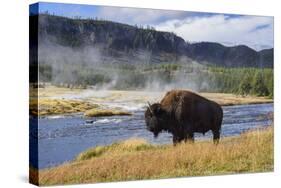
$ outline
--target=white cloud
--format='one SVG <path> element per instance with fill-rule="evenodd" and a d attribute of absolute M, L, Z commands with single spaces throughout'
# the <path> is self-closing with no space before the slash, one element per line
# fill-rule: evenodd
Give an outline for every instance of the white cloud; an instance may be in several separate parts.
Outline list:
<path fill-rule="evenodd" d="M 178 19 L 191 13 L 180 11 L 159 10 L 150 9 L 132 8 L 112 7 L 101 7 L 98 12 L 98 16 L 104 19 L 116 21 L 125 23 L 134 24 L 149 24 L 162 20 L 172 19 L 176 18 Z"/>
<path fill-rule="evenodd" d="M 203 13 L 199 13 L 182 11 L 157 10 L 151 9 L 113 7 L 100 7 L 97 13 L 98 17 L 108 20 L 131 24 L 132 25 L 138 24 L 139 25 L 153 25 L 157 30 L 173 32 L 185 39 L 186 41 L 195 42 L 203 41 L 218 42 L 229 46 L 243 44 L 247 45 L 255 49 L 260 50 L 260 49 L 273 47 L 273 17 L 253 16 L 233 16 L 225 14 L 219 14 L 207 15 Z"/>
<path fill-rule="evenodd" d="M 157 30 L 168 31 L 173 32 L 185 39 L 187 41 L 195 42 L 202 41 L 219 42 L 219 43 L 236 45 L 240 44 L 244 44 L 258 50 L 265 47 L 273 47 L 273 17 L 249 16 L 230 17 L 226 15 L 213 15 L 215 16 L 203 17 L 188 17 L 184 19 L 174 19 L 163 22 L 154 26 Z"/>

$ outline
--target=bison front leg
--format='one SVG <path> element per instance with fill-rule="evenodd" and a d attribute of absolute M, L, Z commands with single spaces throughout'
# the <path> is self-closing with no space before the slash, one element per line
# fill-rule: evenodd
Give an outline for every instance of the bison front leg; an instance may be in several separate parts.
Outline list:
<path fill-rule="evenodd" d="M 194 143 L 194 133 L 188 133 L 186 137 L 185 138 L 185 142 L 192 143 Z"/>
<path fill-rule="evenodd" d="M 213 140 L 214 144 L 218 144 L 219 143 L 220 135 L 220 130 L 212 130 L 213 134 Z"/>
<path fill-rule="evenodd" d="M 184 135 L 176 135 L 178 136 L 173 136 L 173 142 L 174 146 L 179 143 L 185 139 L 183 136 Z"/>
<path fill-rule="evenodd" d="M 176 146 L 179 142 L 180 144 L 180 140 L 181 141 L 179 137 L 175 136 L 173 136 L 173 145 Z"/>

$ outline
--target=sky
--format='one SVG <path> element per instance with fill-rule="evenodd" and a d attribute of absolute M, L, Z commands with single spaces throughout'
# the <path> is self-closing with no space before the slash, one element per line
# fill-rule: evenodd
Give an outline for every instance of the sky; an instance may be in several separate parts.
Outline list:
<path fill-rule="evenodd" d="M 48 11 L 48 13 L 67 17 L 96 18 L 102 19 L 134 25 L 153 26 L 156 30 L 173 32 L 188 42 L 200 42 L 204 41 L 221 43 L 227 46 L 242 45 L 246 45 L 256 50 L 272 48 L 274 44 L 274 38 L 273 33 L 274 21 L 273 17 L 226 14 L 208 13 L 199 12 L 179 11 L 133 8 L 103 6 L 56 3 L 40 3 L 39 8 L 35 6 L 31 6 L 30 11 L 32 14 L 37 12 L 42 13 Z"/>

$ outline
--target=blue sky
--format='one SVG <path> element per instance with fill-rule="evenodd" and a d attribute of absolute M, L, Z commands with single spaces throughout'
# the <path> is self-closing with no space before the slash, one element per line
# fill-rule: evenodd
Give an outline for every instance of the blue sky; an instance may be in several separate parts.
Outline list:
<path fill-rule="evenodd" d="M 273 17 L 257 16 L 248 16 L 229 14 L 203 13 L 201 12 L 175 11 L 135 8 L 117 7 L 103 6 L 56 3 L 45 3 L 43 2 L 39 4 L 39 11 L 40 13 L 48 11 L 51 14 L 69 17 L 94 18 L 96 17 L 108 20 L 135 25 L 147 25 L 154 26 L 157 30 L 173 32 L 190 42 L 208 41 L 213 42 L 218 42 L 229 46 L 242 44 L 247 45 L 257 50 L 273 47 Z M 31 6 L 31 12 L 37 12 L 36 6 Z"/>

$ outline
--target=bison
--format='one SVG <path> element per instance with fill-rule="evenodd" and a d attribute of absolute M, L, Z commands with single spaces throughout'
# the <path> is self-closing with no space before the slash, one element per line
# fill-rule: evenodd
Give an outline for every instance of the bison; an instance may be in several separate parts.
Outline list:
<path fill-rule="evenodd" d="M 185 90 L 173 90 L 166 93 L 166 94 L 160 103 L 148 104 L 148 108 L 145 112 L 145 120 L 147 129 L 152 132 L 156 138 L 160 132 L 165 131 L 170 132 L 173 136 L 173 141 L 174 145 L 184 140 L 185 142 L 189 141 L 194 142 L 194 133 L 196 132 L 204 134 L 210 130 L 212 131 L 213 135 L 213 140 L 216 145 L 219 141 L 220 137 L 220 133 L 223 116 L 223 111 L 220 105 L 213 101 L 207 99 L 193 92 Z"/>

